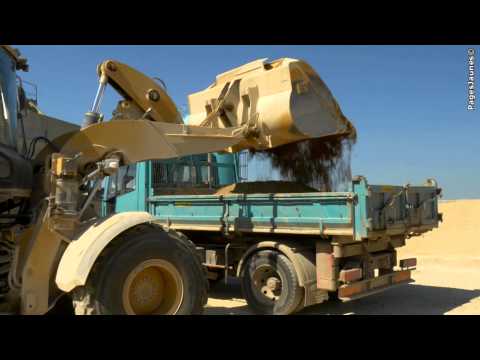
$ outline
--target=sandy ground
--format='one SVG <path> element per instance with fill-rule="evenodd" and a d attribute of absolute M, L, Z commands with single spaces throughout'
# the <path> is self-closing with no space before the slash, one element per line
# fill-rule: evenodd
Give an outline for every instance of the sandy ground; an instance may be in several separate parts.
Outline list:
<path fill-rule="evenodd" d="M 398 258 L 417 257 L 418 261 L 417 269 L 413 274 L 416 283 L 401 286 L 379 294 L 348 303 L 328 302 L 305 309 L 301 314 L 476 314 L 480 314 L 480 200 L 458 200 L 441 202 L 439 211 L 443 213 L 444 219 L 439 228 L 421 236 L 407 240 L 407 245 L 399 250 Z M 248 307 L 243 299 L 239 283 L 234 278 L 230 285 L 218 284 L 212 289 L 205 314 L 250 314 Z"/>

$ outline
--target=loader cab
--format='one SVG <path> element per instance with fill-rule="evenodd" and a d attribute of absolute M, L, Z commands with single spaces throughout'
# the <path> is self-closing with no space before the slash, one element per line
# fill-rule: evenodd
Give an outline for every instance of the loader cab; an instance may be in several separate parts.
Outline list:
<path fill-rule="evenodd" d="M 104 180 L 103 200 L 101 213 L 103 217 L 115 213 L 129 211 L 149 211 L 149 199 L 153 197 L 173 195 L 205 195 L 214 194 L 219 187 L 242 181 L 241 166 L 241 154 L 200 154 L 173 159 L 163 160 L 152 160 L 122 167 L 115 175 L 108 177 Z"/>
<path fill-rule="evenodd" d="M 0 48 L 0 202 L 1 208 L 5 208 L 4 203 L 8 201 L 14 205 L 21 199 L 29 197 L 31 191 L 33 174 L 30 162 L 23 157 L 17 148 L 17 128 L 21 128 L 16 124 L 20 118 L 20 112 L 23 102 L 22 94 L 24 94 L 21 88 L 17 86 L 17 70 L 29 70 L 25 59 L 21 58 L 19 52 L 8 46 L 1 45 Z"/>
<path fill-rule="evenodd" d="M 17 122 L 17 95 L 16 72 L 15 60 L 10 55 L 7 51 L 2 48 L 0 51 L 0 101 L 1 105 L 0 110 L 0 144 L 4 146 L 13 147 L 15 146 L 15 133 Z"/>

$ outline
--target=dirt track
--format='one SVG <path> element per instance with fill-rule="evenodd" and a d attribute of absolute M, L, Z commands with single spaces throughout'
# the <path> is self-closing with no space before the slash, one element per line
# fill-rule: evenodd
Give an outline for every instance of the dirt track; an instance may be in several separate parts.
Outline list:
<path fill-rule="evenodd" d="M 399 259 L 414 256 L 418 258 L 418 266 L 413 275 L 415 283 L 401 286 L 379 294 L 348 303 L 329 302 L 305 309 L 301 314 L 463 314 L 480 314 L 480 200 L 459 200 L 440 203 L 440 210 L 444 215 L 444 221 L 439 228 L 420 237 L 409 239 L 406 246 L 399 251 Z M 205 313 L 210 314 L 251 314 L 242 296 L 240 287 L 237 281 L 233 281 L 231 285 L 218 284 L 212 291 Z"/>

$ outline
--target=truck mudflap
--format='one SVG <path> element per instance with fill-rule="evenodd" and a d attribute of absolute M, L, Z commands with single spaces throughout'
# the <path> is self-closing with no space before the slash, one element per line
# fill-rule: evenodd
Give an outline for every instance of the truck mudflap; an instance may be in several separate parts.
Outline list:
<path fill-rule="evenodd" d="M 354 300 L 387 290 L 397 286 L 414 282 L 414 281 L 411 277 L 412 268 L 407 270 L 400 270 L 373 278 L 343 285 L 338 288 L 338 298 L 343 302 Z"/>

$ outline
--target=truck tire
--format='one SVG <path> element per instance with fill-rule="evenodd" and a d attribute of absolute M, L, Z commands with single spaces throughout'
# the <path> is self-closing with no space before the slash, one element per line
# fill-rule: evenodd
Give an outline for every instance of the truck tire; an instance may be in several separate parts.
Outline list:
<path fill-rule="evenodd" d="M 253 312 L 257 314 L 274 315 L 286 315 L 294 313 L 299 308 L 301 308 L 300 302 L 303 297 L 303 289 L 299 284 L 298 278 L 294 267 L 290 260 L 284 255 L 276 251 L 268 250 L 262 250 L 251 255 L 248 259 L 242 271 L 241 280 L 242 288 L 244 296 L 249 306 Z"/>
<path fill-rule="evenodd" d="M 207 281 L 203 267 L 193 245 L 188 239 L 171 231 L 167 232 L 157 226 L 144 224 L 126 232 L 112 242 L 103 252 L 93 267 L 85 286 L 75 289 L 73 293 L 73 303 L 76 315 L 90 315 L 97 314 L 101 315 L 118 314 L 153 315 L 174 314 L 178 315 L 187 314 L 201 314 L 207 301 Z"/>
<path fill-rule="evenodd" d="M 297 306 L 293 312 L 295 315 L 295 313 L 299 313 L 305 309 L 305 292 L 304 288 L 301 288 L 302 292 L 300 300 Z"/>

